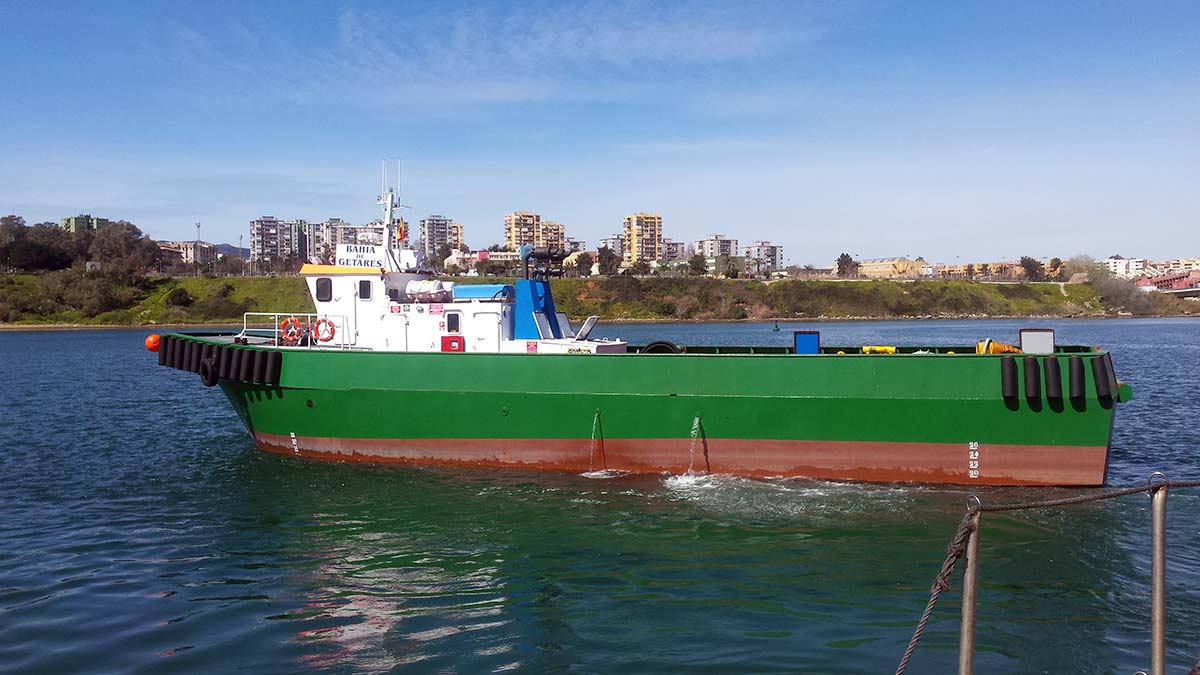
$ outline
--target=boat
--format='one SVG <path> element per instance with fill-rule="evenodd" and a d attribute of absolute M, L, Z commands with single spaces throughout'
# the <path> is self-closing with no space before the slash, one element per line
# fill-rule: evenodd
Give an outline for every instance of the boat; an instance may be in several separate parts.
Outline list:
<path fill-rule="evenodd" d="M 844 481 L 1096 486 L 1104 484 L 1116 406 L 1132 397 L 1130 385 L 1117 382 L 1110 353 L 1096 346 L 1057 344 L 1052 330 L 1023 329 L 1014 345 L 988 340 L 960 346 L 823 345 L 817 331 L 794 331 L 790 345 L 692 346 L 659 341 L 641 345 L 591 337 L 597 316 L 575 324 L 555 307 L 550 281 L 565 252 L 525 246 L 520 252 L 524 272 L 511 283 L 472 285 L 441 279 L 421 268 L 411 251 L 393 246 L 392 214 L 398 189 L 381 197 L 388 226 L 386 245 L 341 245 L 332 264 L 305 263 L 300 270 L 315 305 L 311 313 L 246 313 L 240 330 L 175 332 L 146 339 L 161 365 L 197 374 L 205 386 L 220 386 L 259 450 L 317 460 L 450 465 L 587 472 L 678 473 L 699 471 L 755 477 L 792 477 Z"/>

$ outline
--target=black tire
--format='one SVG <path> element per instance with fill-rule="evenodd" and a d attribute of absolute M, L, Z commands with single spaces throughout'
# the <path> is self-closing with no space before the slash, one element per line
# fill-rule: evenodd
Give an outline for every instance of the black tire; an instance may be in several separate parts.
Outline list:
<path fill-rule="evenodd" d="M 213 357 L 209 357 L 202 360 L 198 369 L 200 378 L 203 384 L 207 387 L 214 387 L 219 381 L 219 374 L 217 368 L 216 361 Z"/>
<path fill-rule="evenodd" d="M 638 352 L 642 354 L 676 354 L 680 353 L 680 349 L 672 343 L 667 341 L 657 341 L 646 345 Z"/>

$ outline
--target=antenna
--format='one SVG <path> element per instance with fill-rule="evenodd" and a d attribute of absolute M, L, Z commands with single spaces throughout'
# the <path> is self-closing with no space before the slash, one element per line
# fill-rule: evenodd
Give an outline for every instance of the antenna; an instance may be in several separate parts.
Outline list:
<path fill-rule="evenodd" d="M 397 172 L 396 195 L 396 208 L 402 208 L 407 209 L 412 207 L 402 204 L 401 191 L 401 161 L 398 157 L 397 162 Z"/>
<path fill-rule="evenodd" d="M 387 165 L 386 160 L 381 160 L 381 183 L 380 200 L 382 201 L 384 195 L 386 195 L 388 190 L 387 185 Z"/>

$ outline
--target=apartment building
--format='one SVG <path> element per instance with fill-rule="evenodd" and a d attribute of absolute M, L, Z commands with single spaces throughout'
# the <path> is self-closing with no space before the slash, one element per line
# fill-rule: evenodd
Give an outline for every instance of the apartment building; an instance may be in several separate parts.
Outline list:
<path fill-rule="evenodd" d="M 684 242 L 678 242 L 665 237 L 662 241 L 662 261 L 667 262 L 687 259 L 689 257 L 687 244 Z"/>
<path fill-rule="evenodd" d="M 516 251 L 523 245 L 534 245 L 541 225 L 541 216 L 535 213 L 518 211 L 505 215 L 504 245 L 507 250 Z"/>
<path fill-rule="evenodd" d="M 616 253 L 622 256 L 625 245 L 625 239 L 624 235 L 619 233 L 600 239 L 597 249 L 603 248 L 607 248 Z"/>
<path fill-rule="evenodd" d="M 694 248 L 695 252 L 707 258 L 713 258 L 721 256 L 734 257 L 738 256 L 738 239 L 727 238 L 722 234 L 711 234 L 705 239 L 699 240 L 694 243 Z"/>
<path fill-rule="evenodd" d="M 329 261 L 340 244 L 363 244 L 382 245 L 386 235 L 385 227 L 381 219 L 357 227 L 336 217 L 322 222 L 311 222 L 301 219 L 287 221 L 271 216 L 264 216 L 250 222 L 250 260 L 256 262 L 293 259 L 298 260 Z M 394 225 L 398 234 L 405 232 L 407 223 L 398 218 Z M 404 242 L 399 236 L 393 246 L 402 247 Z"/>
<path fill-rule="evenodd" d="M 161 241 L 157 243 L 160 249 L 172 259 L 187 265 L 198 264 L 203 266 L 213 263 L 217 260 L 216 246 L 208 242 L 188 241 Z"/>
<path fill-rule="evenodd" d="M 645 213 L 635 213 L 625 217 L 623 225 L 623 246 L 622 250 L 624 262 L 628 264 L 656 261 L 662 259 L 662 247 L 663 237 L 661 216 Z"/>
<path fill-rule="evenodd" d="M 744 248 L 743 254 L 751 268 L 757 271 L 775 271 L 784 269 L 783 246 L 775 245 L 768 241 L 759 240 Z"/>
<path fill-rule="evenodd" d="M 449 246 L 451 250 L 456 250 L 461 248 L 463 244 L 463 230 L 462 225 L 455 222 L 451 219 L 441 215 L 430 215 L 429 217 L 421 220 L 419 224 L 420 231 L 417 249 L 425 259 L 433 259 L 441 247 Z"/>
<path fill-rule="evenodd" d="M 61 227 L 70 233 L 75 234 L 82 230 L 95 230 L 110 224 L 110 220 L 103 218 L 95 217 L 89 214 L 81 214 L 67 218 L 63 218 L 60 222 Z"/>
<path fill-rule="evenodd" d="M 293 257 L 299 257 L 300 248 L 299 244 L 300 234 L 297 222 L 280 220 L 274 216 L 264 216 L 250 222 L 250 260 L 256 262 L 283 260 Z"/>
<path fill-rule="evenodd" d="M 566 240 L 564 224 L 550 221 L 543 221 L 535 231 L 535 237 L 534 246 L 564 249 Z"/>

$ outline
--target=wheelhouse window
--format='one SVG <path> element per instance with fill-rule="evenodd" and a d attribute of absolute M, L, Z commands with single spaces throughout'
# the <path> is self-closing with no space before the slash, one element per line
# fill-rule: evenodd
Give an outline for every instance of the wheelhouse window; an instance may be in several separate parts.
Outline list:
<path fill-rule="evenodd" d="M 331 278 L 318 278 L 315 285 L 316 293 L 316 300 L 319 302 L 327 302 L 331 300 L 332 296 L 332 282 Z"/>
<path fill-rule="evenodd" d="M 446 315 L 446 328 L 448 333 L 453 334 L 457 334 L 461 332 L 460 326 L 461 318 L 461 313 L 457 312 L 448 312 Z"/>
<path fill-rule="evenodd" d="M 371 297 L 371 282 L 368 280 L 360 280 L 358 288 L 359 292 L 358 293 L 360 300 L 369 300 Z"/>

